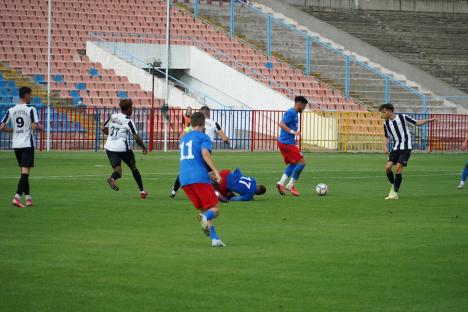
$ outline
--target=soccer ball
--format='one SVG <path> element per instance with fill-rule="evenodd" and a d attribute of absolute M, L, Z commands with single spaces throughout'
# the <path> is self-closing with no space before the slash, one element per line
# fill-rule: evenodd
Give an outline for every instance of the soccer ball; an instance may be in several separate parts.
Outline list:
<path fill-rule="evenodd" d="M 328 186 L 327 185 L 323 183 L 319 183 L 316 187 L 316 192 L 319 196 L 323 196 L 327 194 L 328 190 Z"/>

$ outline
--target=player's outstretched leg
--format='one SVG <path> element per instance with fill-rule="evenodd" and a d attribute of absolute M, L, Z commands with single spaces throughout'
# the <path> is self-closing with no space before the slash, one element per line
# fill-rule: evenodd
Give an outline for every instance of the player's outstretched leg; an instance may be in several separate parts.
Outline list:
<path fill-rule="evenodd" d="M 120 166 L 116 166 L 114 169 L 114 171 L 111 175 L 107 180 L 107 182 L 111 188 L 112 189 L 116 191 L 120 190 L 116 182 L 121 176 L 121 168 Z"/>
<path fill-rule="evenodd" d="M 148 195 L 148 194 L 144 189 L 144 188 L 141 175 L 138 169 L 137 168 L 133 168 L 132 171 L 133 176 L 140 190 L 140 197 L 143 199 L 147 197 Z"/>
<path fill-rule="evenodd" d="M 464 188 L 465 182 L 468 177 L 468 162 L 466 162 L 464 170 L 462 172 L 460 182 L 458 186 L 458 189 L 460 189 Z"/>
<path fill-rule="evenodd" d="M 295 187 L 295 184 L 296 182 L 299 178 L 302 171 L 305 167 L 305 163 L 303 159 L 296 163 L 296 164 L 292 173 L 290 181 L 286 187 L 286 189 L 290 191 L 292 195 L 296 196 L 300 196 L 300 194 Z"/>
<path fill-rule="evenodd" d="M 281 196 L 286 194 L 286 190 L 285 185 L 287 181 L 292 174 L 294 170 L 295 166 L 294 164 L 288 164 L 285 169 L 283 174 L 281 178 L 276 184 L 278 190 Z"/>
<path fill-rule="evenodd" d="M 24 189 L 24 193 L 25 195 L 26 201 L 25 205 L 29 207 L 33 206 L 32 197 L 31 199 L 30 193 L 29 176 L 29 174 L 26 174 Z"/>
<path fill-rule="evenodd" d="M 181 184 L 179 178 L 179 176 L 177 176 L 170 194 L 170 197 L 173 198 L 175 197 L 177 193 L 180 188 Z"/>

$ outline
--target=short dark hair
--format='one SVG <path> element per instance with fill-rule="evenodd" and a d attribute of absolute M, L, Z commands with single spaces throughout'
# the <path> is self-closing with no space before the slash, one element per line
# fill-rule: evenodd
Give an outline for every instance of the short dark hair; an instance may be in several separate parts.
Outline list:
<path fill-rule="evenodd" d="M 387 109 L 393 112 L 394 111 L 394 107 L 392 103 L 386 103 L 379 106 L 379 110 L 381 113 L 383 109 Z"/>
<path fill-rule="evenodd" d="M 128 109 L 132 107 L 133 105 L 133 101 L 130 99 L 122 99 L 119 104 L 120 108 L 123 112 L 128 111 Z"/>
<path fill-rule="evenodd" d="M 200 108 L 200 112 L 204 114 L 205 115 L 209 113 L 210 113 L 210 108 L 207 106 L 203 106 Z"/>
<path fill-rule="evenodd" d="M 201 127 L 205 125 L 205 117 L 203 113 L 199 112 L 196 112 L 192 114 L 190 118 L 190 123 L 192 127 Z"/>
<path fill-rule="evenodd" d="M 32 94 L 32 89 L 28 87 L 24 86 L 20 88 L 18 92 L 19 92 L 19 96 L 21 99 L 25 99 L 23 98 L 28 94 Z"/>
<path fill-rule="evenodd" d="M 296 96 L 294 100 L 296 104 L 297 103 L 299 103 L 297 102 L 304 104 L 304 105 L 308 104 L 308 100 L 303 96 Z"/>
<path fill-rule="evenodd" d="M 262 195 L 266 193 L 266 187 L 263 185 L 257 185 L 255 194 L 258 195 Z"/>

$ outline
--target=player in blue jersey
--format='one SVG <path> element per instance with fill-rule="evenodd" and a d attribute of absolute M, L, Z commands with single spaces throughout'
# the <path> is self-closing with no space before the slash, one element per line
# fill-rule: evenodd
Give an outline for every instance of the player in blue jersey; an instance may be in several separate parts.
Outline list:
<path fill-rule="evenodd" d="M 234 172 L 226 169 L 221 171 L 220 173 L 222 181 L 219 185 L 219 191 L 223 196 L 231 201 L 248 201 L 253 200 L 255 195 L 262 195 L 266 193 L 266 187 L 263 185 L 257 185 L 255 177 L 250 177 L 243 175 L 238 167 Z"/>
<path fill-rule="evenodd" d="M 465 166 L 462 172 L 460 182 L 458 186 L 459 189 L 463 189 L 465 185 L 465 182 L 468 177 L 468 160 L 465 164 Z M 467 133 L 463 144 L 462 145 L 461 149 L 464 150 L 468 150 L 468 133 Z"/>
<path fill-rule="evenodd" d="M 306 98 L 302 96 L 296 96 L 294 107 L 285 112 L 282 120 L 279 124 L 280 130 L 280 135 L 278 139 L 278 146 L 286 164 L 287 165 L 281 178 L 276 184 L 280 195 L 285 195 L 287 190 L 291 192 L 292 195 L 299 196 L 300 194 L 295 187 L 295 184 L 305 166 L 305 163 L 303 155 L 296 143 L 296 135 L 298 138 L 301 134 L 299 130 L 299 113 L 303 112 L 308 102 Z M 285 184 L 290 177 L 289 183 L 285 187 Z"/>
<path fill-rule="evenodd" d="M 225 245 L 217 234 L 213 221 L 219 214 L 219 203 L 214 188 L 211 183 L 211 179 L 206 166 L 207 164 L 212 171 L 211 177 L 220 184 L 221 177 L 211 157 L 212 144 L 210 139 L 203 131 L 205 124 L 205 116 L 201 113 L 197 112 L 192 114 L 190 123 L 192 130 L 186 134 L 181 138 L 179 147 L 180 151 L 180 164 L 179 177 L 182 188 L 188 197 L 192 202 L 195 208 L 201 211 L 197 219 L 201 222 L 202 229 L 207 236 L 210 236 L 213 247 L 224 247 Z"/>

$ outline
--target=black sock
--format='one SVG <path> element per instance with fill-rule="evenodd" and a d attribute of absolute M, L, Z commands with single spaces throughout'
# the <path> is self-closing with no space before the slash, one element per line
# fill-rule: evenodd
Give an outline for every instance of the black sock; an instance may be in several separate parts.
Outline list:
<path fill-rule="evenodd" d="M 120 178 L 122 176 L 116 171 L 114 171 L 111 176 L 112 179 L 116 180 Z"/>
<path fill-rule="evenodd" d="M 395 181 L 394 175 L 392 171 L 386 173 L 389 181 L 392 185 L 393 183 L 394 185 Z"/>
<path fill-rule="evenodd" d="M 24 181 L 23 174 L 21 174 L 20 179 L 19 178 L 16 194 L 17 194 L 21 196 L 23 194 L 24 190 Z"/>
<path fill-rule="evenodd" d="M 178 191 L 181 185 L 179 178 L 179 176 L 177 176 L 176 180 L 173 187 L 173 189 L 176 193 Z"/>
<path fill-rule="evenodd" d="M 397 192 L 398 192 L 399 189 L 402 181 L 402 175 L 400 174 L 396 174 L 395 182 L 394 187 L 394 191 Z"/>
<path fill-rule="evenodd" d="M 138 169 L 136 169 L 132 171 L 133 176 L 138 185 L 138 186 L 141 192 L 142 191 L 144 190 L 143 185 L 143 184 L 140 172 L 139 173 Z"/>
<path fill-rule="evenodd" d="M 26 176 L 24 178 L 25 182 L 24 180 L 24 184 L 23 188 L 24 186 L 23 192 L 24 190 L 25 195 L 30 195 L 29 184 L 29 174 L 22 174 L 22 176 Z"/>

